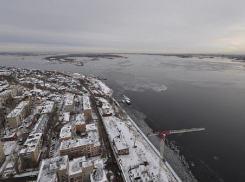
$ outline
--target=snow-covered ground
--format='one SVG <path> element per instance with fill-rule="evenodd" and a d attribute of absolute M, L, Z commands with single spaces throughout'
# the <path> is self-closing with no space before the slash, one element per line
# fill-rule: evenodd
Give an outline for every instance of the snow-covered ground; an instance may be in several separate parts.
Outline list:
<path fill-rule="evenodd" d="M 132 168 L 141 164 L 145 165 L 145 167 L 147 171 L 151 176 L 154 181 L 159 181 L 159 161 L 159 157 L 143 137 L 139 134 L 137 130 L 132 124 L 130 119 L 129 119 L 125 122 L 114 116 L 110 116 L 112 117 L 103 117 L 103 121 L 110 139 L 112 141 L 114 137 L 118 135 L 118 132 L 122 134 L 123 134 L 125 140 L 126 140 L 127 144 L 129 147 L 129 154 L 127 155 L 119 155 L 118 158 L 118 162 L 119 160 L 123 170 L 123 172 L 127 181 L 130 181 L 130 177 L 129 170 Z M 161 179 L 160 181 L 175 181 L 175 179 L 170 172 L 167 167 L 163 163 L 163 167 L 160 171 L 161 171 Z M 112 129 L 112 125 L 117 126 L 113 128 Z M 135 145 L 138 147 L 134 147 L 134 143 L 135 141 Z M 120 132 L 118 130 L 119 128 Z"/>

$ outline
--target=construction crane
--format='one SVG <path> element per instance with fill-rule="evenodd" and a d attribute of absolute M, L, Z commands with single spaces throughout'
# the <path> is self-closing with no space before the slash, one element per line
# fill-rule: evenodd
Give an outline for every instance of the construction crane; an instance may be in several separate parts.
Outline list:
<path fill-rule="evenodd" d="M 148 133 L 147 136 L 148 137 L 153 136 L 157 136 L 161 139 L 160 142 L 160 150 L 159 167 L 159 173 L 158 178 L 159 176 L 159 181 L 161 181 L 161 170 L 163 167 L 163 162 L 164 146 L 164 142 L 166 135 L 173 134 L 184 133 L 198 131 L 202 131 L 206 129 L 204 128 L 191 128 L 193 129 L 188 129 L 174 130 L 164 131 L 160 131 L 152 133 Z"/>

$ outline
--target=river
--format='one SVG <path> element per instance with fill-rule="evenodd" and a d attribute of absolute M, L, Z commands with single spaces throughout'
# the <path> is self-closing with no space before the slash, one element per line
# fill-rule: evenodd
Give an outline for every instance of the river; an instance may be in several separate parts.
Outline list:
<path fill-rule="evenodd" d="M 105 81 L 114 91 L 114 95 L 117 100 L 123 99 L 123 94 L 127 95 L 132 101 L 132 109 L 136 108 L 146 116 L 145 121 L 154 131 L 203 127 L 206 129 L 205 131 L 171 135 L 167 136 L 168 142 L 175 146 L 187 161 L 192 172 L 198 181 L 233 181 L 244 181 L 245 175 L 243 171 L 245 167 L 244 161 L 245 147 L 243 140 L 245 137 L 245 114 L 244 110 L 245 106 L 245 68 L 243 63 L 231 62 L 231 60 L 216 57 L 212 58 L 205 58 L 201 59 L 197 57 L 187 58 L 181 58 L 173 56 L 147 55 L 126 54 L 126 58 L 122 58 L 91 60 L 84 58 L 76 58 L 79 60 L 84 60 L 84 66 L 76 66 L 68 63 L 47 65 L 42 59 L 46 55 L 32 56 L 16 56 L 12 55 L 0 56 L 0 60 L 1 66 L 11 66 L 22 68 L 66 71 L 97 75 L 108 79 Z"/>

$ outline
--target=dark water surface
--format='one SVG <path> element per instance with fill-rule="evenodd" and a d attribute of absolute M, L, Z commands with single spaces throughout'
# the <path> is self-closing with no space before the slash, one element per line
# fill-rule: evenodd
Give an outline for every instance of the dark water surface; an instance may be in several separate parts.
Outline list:
<path fill-rule="evenodd" d="M 210 59 L 186 58 L 140 55 L 126 55 L 127 59 L 123 58 L 111 59 L 101 59 L 97 61 L 87 61 L 83 67 L 75 66 L 71 64 L 63 64 L 45 65 L 42 59 L 45 56 L 29 56 L 22 60 L 22 57 L 14 56 L 0 56 L 0 64 L 3 66 L 13 66 L 22 68 L 43 69 L 49 70 L 68 71 L 96 75 L 107 78 L 106 83 L 114 90 L 116 99 L 120 100 L 124 94 L 131 98 L 134 105 L 138 107 L 142 112 L 151 119 L 145 120 L 154 131 L 200 127 L 206 127 L 205 131 L 182 134 L 168 135 L 168 139 L 174 142 L 179 147 L 180 151 L 190 163 L 192 160 L 194 166 L 190 166 L 195 177 L 200 181 L 212 181 L 207 178 L 208 174 L 211 179 L 214 171 L 225 181 L 232 181 L 239 182 L 245 181 L 245 175 L 244 171 L 245 167 L 245 142 L 244 144 L 245 134 L 245 71 L 244 64 L 231 62 L 230 60 L 218 58 Z M 202 172 L 202 167 L 197 167 L 202 160 L 204 166 L 207 165 L 212 172 Z M 86 58 L 76 58 L 79 60 L 86 60 Z M 214 181 L 218 178 L 213 177 Z"/>

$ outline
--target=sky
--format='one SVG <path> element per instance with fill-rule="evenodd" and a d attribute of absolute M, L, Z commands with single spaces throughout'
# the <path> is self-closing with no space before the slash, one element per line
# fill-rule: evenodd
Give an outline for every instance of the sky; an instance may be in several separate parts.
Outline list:
<path fill-rule="evenodd" d="M 245 53 L 245 0 L 132 0 L 43 0 L 39 1 L 31 0 L 0 0 L 0 52 L 54 52 L 81 53 L 83 52 L 130 53 Z"/>

